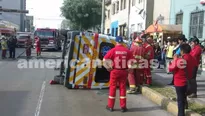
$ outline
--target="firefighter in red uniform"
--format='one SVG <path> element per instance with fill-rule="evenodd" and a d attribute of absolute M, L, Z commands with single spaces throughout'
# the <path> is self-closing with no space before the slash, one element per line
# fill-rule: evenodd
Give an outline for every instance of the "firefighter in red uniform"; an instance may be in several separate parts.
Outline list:
<path fill-rule="evenodd" d="M 197 83 L 196 79 L 199 65 L 200 65 L 201 56 L 202 52 L 202 49 L 200 45 L 199 39 L 197 37 L 193 37 L 195 38 L 191 39 L 191 43 L 192 49 L 190 53 L 191 56 L 195 58 L 197 65 L 198 66 L 194 67 L 193 76 L 194 82 L 192 86 L 193 86 L 193 88 L 192 93 L 187 97 L 192 98 L 197 98 Z"/>
<path fill-rule="evenodd" d="M 154 58 L 154 50 L 152 46 L 151 45 L 153 42 L 153 40 L 150 36 L 146 37 L 146 35 L 141 36 L 145 39 L 145 40 L 143 45 L 145 50 L 145 58 L 148 62 L 148 68 L 147 66 L 144 70 L 144 74 L 146 81 L 146 83 L 149 87 L 152 83 L 152 79 L 151 70 L 151 60 L 155 59 Z"/>
<path fill-rule="evenodd" d="M 126 85 L 128 73 L 128 64 L 131 58 L 132 60 L 133 58 L 132 53 L 126 48 L 122 45 L 123 41 L 123 38 L 121 37 L 116 37 L 116 39 L 117 45 L 112 49 L 105 55 L 103 60 L 104 62 L 104 66 L 109 72 L 110 70 L 110 84 L 109 93 L 108 104 L 106 107 L 106 109 L 112 112 L 114 107 L 116 94 L 116 89 L 118 84 L 119 84 L 120 92 L 120 105 L 122 113 L 127 111 L 126 102 Z"/>
<path fill-rule="evenodd" d="M 131 46 L 130 50 L 132 53 L 136 61 L 134 65 L 133 66 L 133 71 L 131 72 L 129 72 L 128 76 L 128 80 L 130 88 L 131 89 L 126 92 L 129 94 L 133 94 L 137 92 L 139 92 L 140 86 L 141 85 L 143 84 L 144 74 L 144 72 L 143 67 L 138 67 L 140 66 L 139 64 L 141 61 L 140 60 L 144 59 L 144 53 L 145 53 L 144 51 L 143 42 L 141 38 L 139 37 L 137 37 L 133 42 L 132 46 Z"/>
<path fill-rule="evenodd" d="M 28 38 L 25 43 L 26 49 L 26 55 L 28 59 L 31 55 L 31 53 L 32 41 L 29 35 Z"/>
<path fill-rule="evenodd" d="M 40 38 L 38 37 L 35 38 L 36 42 L 35 40 L 36 44 L 36 50 L 37 56 L 38 58 L 41 54 L 41 51 Z"/>

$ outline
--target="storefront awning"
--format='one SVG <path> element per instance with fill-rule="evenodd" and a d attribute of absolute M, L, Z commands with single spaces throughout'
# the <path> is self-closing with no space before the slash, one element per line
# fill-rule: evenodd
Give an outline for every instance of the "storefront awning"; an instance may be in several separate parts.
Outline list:
<path fill-rule="evenodd" d="M 154 25 L 150 25 L 146 30 L 146 33 L 153 33 L 157 32 L 170 33 L 178 33 L 182 32 L 182 26 L 180 25 L 169 25 L 158 24 Z"/>

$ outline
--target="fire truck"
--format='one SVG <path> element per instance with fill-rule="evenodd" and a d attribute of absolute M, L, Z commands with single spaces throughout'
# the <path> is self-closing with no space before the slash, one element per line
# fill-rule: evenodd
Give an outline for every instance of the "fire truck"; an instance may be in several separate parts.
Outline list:
<path fill-rule="evenodd" d="M 48 49 L 57 50 L 61 50 L 61 40 L 59 30 L 55 29 L 45 28 L 37 28 L 35 32 L 34 33 L 34 37 L 38 37 L 40 38 L 41 48 L 42 49 Z M 34 43 L 34 49 L 35 47 L 35 41 Z"/>

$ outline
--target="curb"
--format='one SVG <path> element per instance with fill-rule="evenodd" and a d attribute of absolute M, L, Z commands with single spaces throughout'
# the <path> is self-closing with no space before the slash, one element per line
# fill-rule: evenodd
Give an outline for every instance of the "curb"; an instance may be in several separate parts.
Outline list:
<path fill-rule="evenodd" d="M 164 109 L 176 116 L 177 116 L 178 110 L 178 108 L 177 103 L 164 96 L 157 92 L 147 87 L 142 87 L 141 89 L 142 95 L 146 97 L 163 108 Z M 186 116 L 203 116 L 199 114 L 189 110 L 186 110 Z"/>

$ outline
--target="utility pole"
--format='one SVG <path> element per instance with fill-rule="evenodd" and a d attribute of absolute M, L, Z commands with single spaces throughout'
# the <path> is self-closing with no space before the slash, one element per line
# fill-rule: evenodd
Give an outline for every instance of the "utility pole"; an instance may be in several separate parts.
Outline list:
<path fill-rule="evenodd" d="M 105 19 L 105 0 L 102 0 L 102 13 L 101 26 L 101 33 L 104 34 L 104 29 L 105 23 L 104 25 Z"/>
<path fill-rule="evenodd" d="M 130 35 L 130 16 L 131 4 L 131 0 L 129 0 L 128 3 L 128 19 L 127 30 L 127 34 L 128 40 L 130 40 L 131 42 Z"/>

